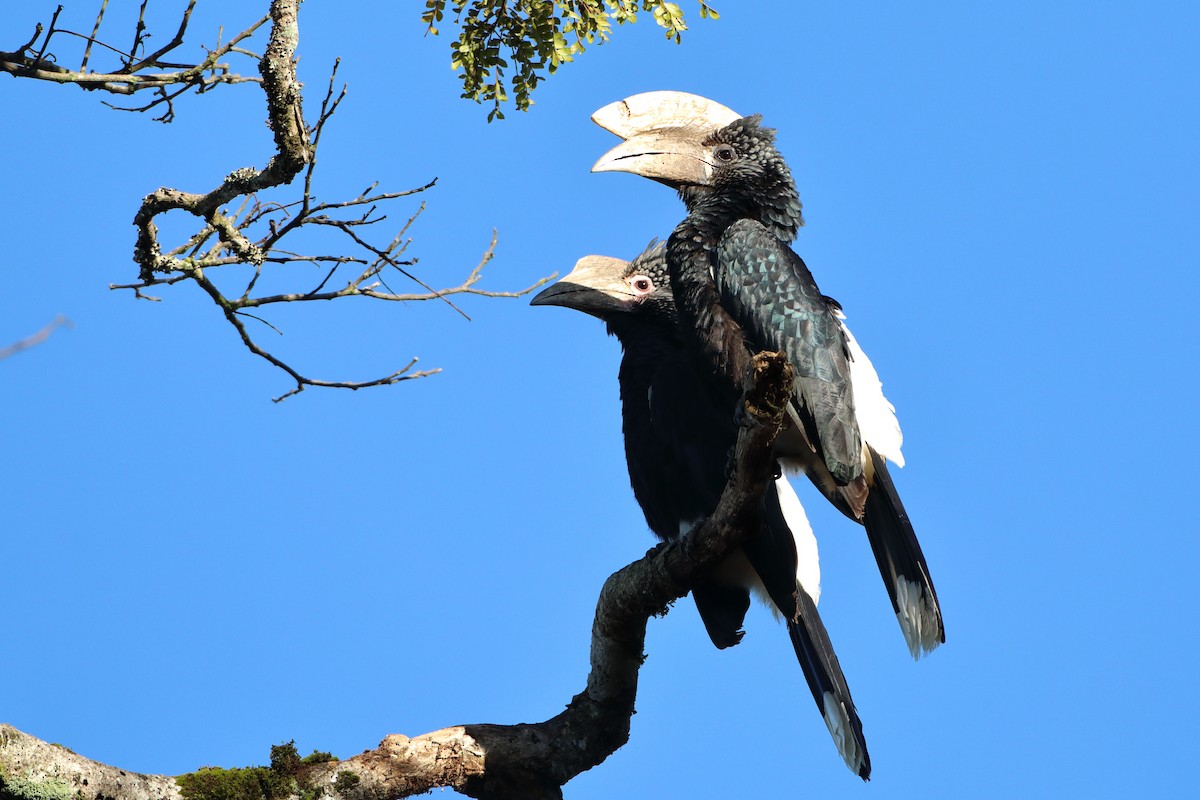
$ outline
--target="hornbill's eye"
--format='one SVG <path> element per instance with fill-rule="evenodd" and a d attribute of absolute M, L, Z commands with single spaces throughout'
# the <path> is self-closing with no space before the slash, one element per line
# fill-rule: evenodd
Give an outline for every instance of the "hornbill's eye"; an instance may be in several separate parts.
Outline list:
<path fill-rule="evenodd" d="M 642 275 L 636 275 L 627 279 L 629 284 L 637 294 L 647 294 L 654 290 L 654 286 L 653 282 L 649 277 Z"/>
<path fill-rule="evenodd" d="M 724 164 L 732 163 L 736 159 L 736 154 L 733 148 L 729 145 L 725 144 L 721 144 L 716 146 L 713 150 L 713 155 L 716 160 Z"/>

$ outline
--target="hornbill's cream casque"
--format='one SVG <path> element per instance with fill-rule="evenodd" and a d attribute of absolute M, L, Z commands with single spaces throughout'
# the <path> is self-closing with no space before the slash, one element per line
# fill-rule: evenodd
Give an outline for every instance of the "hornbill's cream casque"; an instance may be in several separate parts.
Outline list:
<path fill-rule="evenodd" d="M 727 480 L 726 465 L 738 433 L 734 413 L 737 396 L 689 354 L 672 297 L 663 244 L 653 244 L 632 262 L 599 256 L 581 258 L 572 272 L 533 298 L 532 305 L 559 305 L 600 317 L 623 348 L 619 379 L 626 458 L 632 487 L 652 531 L 663 540 L 674 540 L 714 511 Z M 770 485 L 764 499 L 762 527 L 707 578 L 693 586 L 692 595 L 712 641 L 720 649 L 739 643 L 752 590 L 783 618 L 810 689 L 842 757 L 856 774 L 868 779 L 870 764 L 860 722 L 845 678 L 816 607 L 819 590 L 819 570 L 816 544 L 803 509 L 785 477 Z"/>
<path fill-rule="evenodd" d="M 706 98 L 679 92 L 650 92 L 608 105 L 593 114 L 593 121 L 626 140 L 599 159 L 592 171 L 623 171 L 647 177 L 677 189 L 689 212 L 667 241 L 671 284 L 684 328 L 692 332 L 692 352 L 731 383 L 739 385 L 752 350 L 785 350 L 798 374 L 790 431 L 781 436 L 777 450 L 786 466 L 801 469 L 838 509 L 864 526 L 907 645 L 915 659 L 945 641 L 941 611 L 922 550 L 887 469 L 886 459 L 902 466 L 900 426 L 873 367 L 846 327 L 839 306 L 821 294 L 808 268 L 789 246 L 803 222 L 799 198 L 788 166 L 774 145 L 774 131 L 760 126 L 759 116 L 744 117 Z"/>

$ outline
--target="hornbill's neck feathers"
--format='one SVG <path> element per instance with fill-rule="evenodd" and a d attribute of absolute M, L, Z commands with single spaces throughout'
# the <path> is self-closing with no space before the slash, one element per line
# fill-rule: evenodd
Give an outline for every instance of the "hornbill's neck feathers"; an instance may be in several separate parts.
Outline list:
<path fill-rule="evenodd" d="M 710 151 L 715 166 L 708 184 L 681 187 L 679 193 L 691 213 L 711 218 L 713 224 L 723 229 L 728 223 L 738 219 L 751 219 L 762 223 L 779 241 L 792 242 L 803 223 L 802 207 L 790 169 L 775 145 L 775 129 L 761 127 L 761 115 L 742 118 L 710 134 L 701 143 Z"/>

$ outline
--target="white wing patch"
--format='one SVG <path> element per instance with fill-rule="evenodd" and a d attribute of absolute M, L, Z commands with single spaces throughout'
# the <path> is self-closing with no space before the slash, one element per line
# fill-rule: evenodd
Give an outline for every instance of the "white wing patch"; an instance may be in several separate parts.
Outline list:
<path fill-rule="evenodd" d="M 850 374 L 856 409 L 856 418 L 864 442 L 886 459 L 901 467 L 905 466 L 901 451 L 902 435 L 894 406 L 884 396 L 881 381 L 876 370 L 844 322 L 844 314 L 835 309 L 834 314 L 842 323 L 851 359 Z"/>
<path fill-rule="evenodd" d="M 818 545 L 810 523 L 799 499 L 787 478 L 782 476 L 775 481 L 782 514 L 792 533 L 797 554 L 797 583 L 812 599 L 815 606 L 820 601 L 820 571 Z M 721 583 L 740 586 L 749 590 L 768 608 L 777 619 L 782 619 L 778 609 L 770 598 L 762 581 L 749 562 L 741 548 L 737 548 L 729 554 L 723 562 L 715 567 L 712 574 Z M 690 520 L 679 520 L 679 537 L 684 536 L 703 519 Z"/>
<path fill-rule="evenodd" d="M 781 511 L 792 533 L 797 553 L 797 585 L 812 597 L 814 605 L 818 602 L 820 594 L 820 572 L 817 542 L 802 505 L 786 478 L 780 477 L 776 482 Z M 777 621 L 782 621 L 783 617 L 767 591 L 760 577 L 751 565 L 741 548 L 737 548 L 720 564 L 713 570 L 713 577 L 720 583 L 740 586 L 752 592 L 754 596 L 768 608 Z M 681 522 L 681 533 L 688 531 Z"/>
<path fill-rule="evenodd" d="M 797 495 L 785 477 L 781 477 L 776 480 L 777 491 L 782 513 L 792 533 L 797 553 L 797 581 L 813 600 L 814 605 L 818 603 L 820 595 L 820 571 L 818 546 L 809 521 Z"/>

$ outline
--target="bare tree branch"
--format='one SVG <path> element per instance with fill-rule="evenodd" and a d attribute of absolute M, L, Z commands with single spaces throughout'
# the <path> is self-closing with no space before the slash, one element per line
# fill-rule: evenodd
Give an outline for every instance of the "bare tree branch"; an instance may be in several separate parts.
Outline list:
<path fill-rule="evenodd" d="M 414 189 L 396 192 L 376 192 L 374 183 L 356 197 L 342 202 L 318 202 L 312 190 L 317 151 L 325 126 L 345 96 L 345 87 L 337 91 L 335 62 L 317 123 L 310 133 L 304 126 L 291 51 L 275 44 L 279 23 L 274 24 L 263 68 L 271 123 L 279 153 L 262 172 L 248 167 L 230 174 L 221 185 L 204 195 L 163 188 L 148 196 L 134 221 L 139 231 L 135 260 L 141 265 L 138 283 L 111 285 L 113 289 L 132 289 L 139 297 L 154 299 L 141 290 L 186 280 L 194 281 L 213 299 L 250 351 L 287 373 L 296 383 L 295 389 L 275 398 L 276 403 L 298 393 L 308 386 L 357 389 L 387 385 L 438 373 L 438 369 L 415 371 L 416 357 L 398 371 L 367 381 L 330 381 L 307 377 L 255 341 L 242 321 L 248 310 L 277 304 L 359 297 L 393 301 L 441 300 L 466 317 L 448 298 L 461 293 L 492 297 L 518 297 L 535 290 L 554 275 L 516 292 L 485 291 L 475 286 L 493 256 L 497 240 L 496 231 L 478 264 L 460 285 L 437 290 L 408 271 L 418 260 L 404 257 L 411 240 L 406 235 L 425 206 L 421 205 L 385 244 L 371 244 L 364 233 L 388 218 L 379 211 L 380 205 L 426 191 L 435 185 L 436 180 Z M 298 264 L 329 265 L 304 291 L 261 295 L 253 294 L 265 266 Z M 163 255 L 154 218 L 171 209 L 183 209 L 205 220 L 205 228 Z M 300 253 L 284 247 L 284 239 L 307 227 L 336 231 L 362 254 Z M 206 271 L 237 264 L 252 264 L 255 273 L 239 295 L 224 293 Z M 304 189 L 301 199 L 285 203 L 261 200 L 259 193 L 295 179 L 303 169 Z M 424 293 L 397 293 L 387 286 L 385 275 L 389 269 L 425 289 Z M 328 288 L 342 267 L 356 268 L 337 288 Z M 240 197 L 244 200 L 237 212 L 228 213 L 220 207 Z M 293 98 L 290 103 L 275 102 L 286 95 Z"/>
<path fill-rule="evenodd" d="M 437 787 L 448 787 L 483 800 L 562 798 L 561 787 L 578 774 L 599 764 L 628 741 L 649 617 L 665 615 L 669 607 L 759 525 L 762 495 L 776 471 L 771 447 L 781 428 L 793 381 L 793 371 L 782 353 L 756 355 L 743 399 L 743 416 L 728 483 L 713 515 L 678 542 L 657 545 L 642 558 L 610 576 L 601 591 L 592 628 L 591 665 L 586 687 L 559 715 L 540 723 L 509 725 L 476 724 L 455 726 L 412 738 L 396 734 L 387 736 L 378 747 L 345 760 L 291 766 L 292 798 L 321 789 L 330 796 L 345 798 L 399 798 L 421 794 Z M 175 778 L 134 774 L 93 762 L 0 724 L 0 776 L 0 796 L 13 789 L 2 781 L 23 781 L 32 797 L 38 783 L 50 784 L 64 796 L 118 800 L 180 797 Z"/>
<path fill-rule="evenodd" d="M 0 52 L 0 72 L 125 95 L 150 88 L 153 98 L 146 104 L 121 110 L 142 112 L 164 105 L 163 122 L 174 117 L 173 100 L 193 88 L 201 92 L 221 83 L 256 82 L 263 88 L 276 152 L 265 166 L 234 169 L 217 187 L 199 193 L 164 186 L 145 196 L 134 220 L 137 232 L 133 258 L 139 269 L 136 282 L 109 284 L 112 289 L 132 290 L 136 298 L 160 300 L 147 290 L 192 282 L 211 298 L 248 350 L 288 374 L 296 388 L 274 399 L 283 400 L 310 386 L 356 389 L 392 384 L 434 374 L 441 370 L 415 370 L 417 358 L 379 378 L 357 381 L 319 379 L 307 376 L 255 340 L 244 320 L 258 320 L 279 334 L 280 330 L 253 310 L 277 304 L 356 297 L 395 301 L 440 300 L 468 319 L 451 296 L 518 297 L 533 291 L 555 275 L 515 292 L 481 290 L 476 285 L 496 246 L 496 232 L 476 268 L 458 285 L 437 290 L 412 272 L 418 260 L 407 256 L 409 230 L 425 206 L 421 204 L 387 240 L 375 241 L 372 234 L 388 219 L 382 207 L 432 188 L 437 179 L 410 190 L 380 193 L 374 183 L 355 198 L 340 202 L 318 201 L 314 190 L 315 158 L 325 127 L 347 94 L 336 86 L 337 62 L 334 66 L 315 126 L 309 127 L 303 114 L 301 86 L 296 73 L 299 0 L 271 0 L 268 14 L 214 49 L 198 64 L 178 64 L 164 60 L 183 44 L 196 0 L 190 0 L 171 39 L 148 54 L 147 2 L 142 1 L 129 50 L 123 50 L 98 39 L 109 3 L 102 0 L 90 36 L 59 28 L 60 5 L 47 27 L 37 24 L 33 36 L 13 52 Z M 177 245 L 164 245 L 159 236 L 157 217 L 177 209 L 197 217 L 202 227 Z M 59 66 L 50 46 L 71 37 L 86 41 L 78 71 Z M 266 269 L 287 270 L 286 277 L 300 284 L 295 291 L 254 294 Z M 340 242 L 323 252 L 304 251 L 292 244 L 300 230 L 327 232 Z M 259 77 L 240 76 L 223 60 L 230 56 L 258 58 Z M 228 291 L 220 267 L 251 266 L 254 273 L 247 283 L 242 271 L 236 291 Z M 281 201 L 268 197 L 272 190 L 292 183 L 303 174 L 303 193 L 299 199 Z M 269 21 L 268 39 L 261 59 L 241 46 Z M 106 72 L 88 71 L 95 49 L 119 61 Z M 420 286 L 420 292 L 398 293 L 387 285 L 391 272 Z"/>
<path fill-rule="evenodd" d="M 196 2 L 190 0 L 171 39 L 152 52 L 145 53 L 149 33 L 146 18 L 148 0 L 142 1 L 128 51 L 98 39 L 109 3 L 102 0 L 89 36 L 59 27 L 60 5 L 46 27 L 39 23 L 30 39 L 12 52 L 0 52 L 0 72 L 124 95 L 151 89 L 148 103 L 118 109 L 137 112 L 166 107 L 157 120 L 172 121 L 175 99 L 194 88 L 199 94 L 223 83 L 258 82 L 264 92 L 276 153 L 263 168 L 244 167 L 231 171 L 218 186 L 200 193 L 162 186 L 144 198 L 134 220 L 137 234 L 133 258 L 139 269 L 136 282 L 110 284 L 110 288 L 133 291 L 136 298 L 158 301 L 148 290 L 192 281 L 213 300 L 248 350 L 288 374 L 296 387 L 274 399 L 278 402 L 311 386 L 355 389 L 393 384 L 438 373 L 440 369 L 414 370 L 417 358 L 379 378 L 357 381 L 316 379 L 288 364 L 254 338 L 244 320 L 258 320 L 277 333 L 283 332 L 252 310 L 278 304 L 357 297 L 393 301 L 441 301 L 469 320 L 469 316 L 449 298 L 465 294 L 496 298 L 523 296 L 557 276 L 549 276 L 519 291 L 487 291 L 476 286 L 496 247 L 496 232 L 478 264 L 459 285 L 437 290 L 412 272 L 419 260 L 407 256 L 409 229 L 425 207 L 422 203 L 390 239 L 374 242 L 372 235 L 387 218 L 382 207 L 434 187 L 436 180 L 406 191 L 379 192 L 375 182 L 357 197 L 341 202 L 318 202 L 314 189 L 315 157 L 326 125 L 346 95 L 346 87 L 336 88 L 337 61 L 334 65 L 315 125 L 310 128 L 304 118 L 300 83 L 296 74 L 299 0 L 270 0 L 269 13 L 222 44 L 220 40 L 198 63 L 180 64 L 164 60 L 183 45 Z M 199 219 L 203 226 L 178 245 L 164 245 L 159 236 L 157 217 L 172 210 L 186 211 Z M 66 37 L 86 41 L 78 71 L 60 66 L 50 47 Z M 255 295 L 256 286 L 266 269 L 287 270 L 286 277 L 301 284 L 293 291 Z M 293 244 L 300 230 L 327 231 L 340 243 L 323 252 L 305 252 Z M 253 276 L 228 292 L 220 267 L 252 266 Z M 303 174 L 302 197 L 282 202 L 268 197 L 272 190 L 292 183 Z M 258 59 L 259 77 L 236 74 L 226 59 L 235 56 Z M 268 40 L 261 59 L 242 45 L 269 22 Z M 118 61 L 105 72 L 88 71 L 95 48 Z M 391 272 L 420 286 L 420 292 L 397 293 L 388 284 Z"/>
<path fill-rule="evenodd" d="M 58 20 L 63 8 L 60 4 L 55 11 L 48 29 L 38 22 L 33 38 L 12 52 L 0 51 L 0 71 L 17 77 L 78 86 L 82 89 L 120 95 L 129 95 L 152 89 L 158 97 L 144 106 L 119 110 L 144 111 L 166 104 L 167 109 L 158 121 L 170 122 L 174 115 L 172 101 L 184 92 L 195 89 L 198 94 L 222 84 L 259 83 L 261 78 L 235 73 L 226 58 L 235 55 L 256 57 L 240 46 L 268 21 L 269 16 L 264 16 L 225 43 L 211 50 L 198 62 L 184 64 L 165 61 L 164 57 L 182 46 L 196 1 L 192 0 L 182 14 L 176 33 L 164 46 L 147 55 L 138 57 L 149 35 L 145 20 L 146 2 L 142 3 L 131 49 L 127 52 L 97 39 L 107 8 L 107 0 L 102 0 L 90 36 L 58 27 Z M 79 39 L 86 42 L 78 71 L 62 67 L 49 48 L 55 36 Z M 88 70 L 94 46 L 118 57 L 119 64 L 106 73 Z"/>
<path fill-rule="evenodd" d="M 63 315 L 58 315 L 49 323 L 40 330 L 32 335 L 0 349 L 0 360 L 4 360 L 18 353 L 42 343 L 59 327 L 72 327 L 71 321 Z"/>

